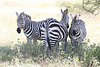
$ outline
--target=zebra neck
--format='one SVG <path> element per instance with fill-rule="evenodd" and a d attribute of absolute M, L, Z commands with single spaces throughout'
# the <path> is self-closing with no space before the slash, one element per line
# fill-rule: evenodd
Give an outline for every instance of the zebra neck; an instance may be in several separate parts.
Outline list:
<path fill-rule="evenodd" d="M 25 22 L 25 27 L 23 29 L 24 33 L 29 30 L 31 26 L 31 22 Z"/>
<path fill-rule="evenodd" d="M 66 18 L 62 18 L 60 22 L 62 24 L 67 24 L 67 19 Z"/>

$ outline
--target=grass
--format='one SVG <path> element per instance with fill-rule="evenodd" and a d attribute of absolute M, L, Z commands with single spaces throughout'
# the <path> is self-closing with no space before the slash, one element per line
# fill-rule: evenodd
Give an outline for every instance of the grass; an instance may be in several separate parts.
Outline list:
<path fill-rule="evenodd" d="M 67 50 L 65 53 L 62 49 L 62 45 L 60 45 L 59 49 L 60 49 L 58 53 L 56 51 L 54 46 L 52 49 L 52 56 L 53 57 L 49 58 L 48 53 L 47 51 L 47 55 L 44 59 L 43 52 L 44 54 L 43 48 L 44 50 L 44 46 L 42 45 L 37 44 L 33 44 L 29 45 L 23 42 L 21 43 L 19 40 L 18 43 L 14 45 L 13 43 L 12 46 L 0 46 L 0 60 L 1 66 L 4 66 L 5 63 L 8 63 L 5 65 L 14 66 L 19 65 L 19 67 L 22 66 L 24 67 L 24 64 L 28 65 L 26 66 L 30 65 L 28 66 L 34 65 L 41 67 L 41 66 L 46 67 L 48 66 L 55 67 L 55 66 L 58 67 L 58 63 L 60 67 L 78 67 L 76 66 L 81 67 L 90 67 L 90 65 L 95 66 L 95 67 L 99 65 L 100 59 L 100 44 L 97 46 L 94 44 L 90 46 L 88 46 L 88 41 L 84 42 L 80 45 L 76 45 L 74 49 L 72 49 L 72 46 L 70 42 L 68 42 L 67 46 Z"/>

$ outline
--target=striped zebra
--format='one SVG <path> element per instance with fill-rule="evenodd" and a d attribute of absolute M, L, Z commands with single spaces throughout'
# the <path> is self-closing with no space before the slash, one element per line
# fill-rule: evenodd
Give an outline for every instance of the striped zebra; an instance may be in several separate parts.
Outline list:
<path fill-rule="evenodd" d="M 55 26 L 57 24 L 60 25 L 59 22 L 56 19 L 53 19 L 53 18 L 48 18 L 48 19 L 42 21 L 31 21 L 31 19 L 29 18 L 29 16 L 27 16 L 24 12 L 22 13 L 20 15 L 16 12 L 16 15 L 19 17 L 17 18 L 17 31 L 18 33 L 21 33 L 21 28 L 23 31 L 26 37 L 27 37 L 27 40 L 32 39 L 34 38 L 38 40 L 43 40 L 43 44 L 44 44 L 45 48 L 44 48 L 44 56 L 46 54 L 46 48 L 47 48 L 48 38 L 50 37 L 48 36 L 48 24 L 50 28 L 49 29 L 52 28 L 52 29 L 55 29 L 55 28 L 52 28 L 52 24 L 54 24 L 55 23 Z M 54 31 L 55 33 L 57 33 Z M 56 34 L 55 34 L 56 37 Z M 59 37 L 59 35 L 58 36 Z M 50 31 L 49 31 L 50 32 Z M 52 32 L 51 32 L 52 33 Z M 50 34 L 50 33 L 49 33 Z M 50 45 L 49 45 L 50 46 Z M 49 49 L 49 48 L 48 48 Z M 49 53 L 50 53 L 50 52 Z"/>
<path fill-rule="evenodd" d="M 60 23 L 64 28 L 66 35 L 64 35 L 65 37 L 62 43 L 63 43 L 63 50 L 66 51 L 66 46 L 68 34 L 69 22 L 68 9 L 65 9 L 64 12 L 61 8 L 62 17 Z M 58 53 L 59 49 L 59 42 L 55 42 L 58 44 L 56 44 L 57 50 Z"/>
<path fill-rule="evenodd" d="M 25 17 L 31 21 L 31 16 L 30 16 L 26 14 L 25 13 Z M 27 39 L 28 44 L 31 44 L 31 39 L 29 38 L 26 37 Z M 32 42 L 36 44 L 37 40 L 36 38 L 35 38 L 32 39 L 34 41 Z M 20 33 L 21 31 L 21 29 L 19 28 L 17 28 L 17 32 Z M 16 15 L 19 16 L 19 15 L 16 11 Z M 22 15 L 22 14 L 23 13 L 19 14 Z"/>
<path fill-rule="evenodd" d="M 69 23 L 68 25 L 69 20 L 68 13 L 68 9 L 67 9 L 63 11 L 61 9 L 62 14 L 62 18 L 60 22 L 52 22 L 48 24 L 49 23 L 45 24 L 48 26 L 46 26 L 47 32 L 47 40 L 50 52 L 51 54 L 51 47 L 55 45 L 57 45 L 58 46 L 57 51 L 60 49 L 58 49 L 59 47 L 59 42 L 63 42 L 63 50 L 66 50 L 66 44 L 68 35 L 68 31 Z"/>
<path fill-rule="evenodd" d="M 68 9 L 65 9 L 64 12 L 61 8 L 62 17 L 60 22 L 64 28 L 65 30 L 66 35 L 63 35 L 66 37 L 64 41 L 63 42 L 63 50 L 66 50 L 66 46 L 68 34 L 69 22 Z"/>
<path fill-rule="evenodd" d="M 80 15 L 79 16 L 75 15 L 74 19 L 71 13 L 70 15 L 71 19 L 72 19 L 71 26 L 69 30 L 69 36 L 71 40 L 72 45 L 74 46 L 76 44 L 80 44 L 86 36 L 86 32 L 85 23 L 83 20 L 79 19 Z"/>

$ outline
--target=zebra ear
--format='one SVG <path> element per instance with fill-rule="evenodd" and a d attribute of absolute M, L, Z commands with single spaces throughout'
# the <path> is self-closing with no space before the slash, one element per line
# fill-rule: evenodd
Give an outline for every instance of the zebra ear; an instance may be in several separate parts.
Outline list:
<path fill-rule="evenodd" d="M 68 13 L 68 9 L 66 9 L 67 15 Z"/>
<path fill-rule="evenodd" d="M 61 8 L 61 12 L 63 15 L 63 10 Z"/>
<path fill-rule="evenodd" d="M 26 15 L 24 14 L 26 13 L 22 12 L 23 15 Z"/>
<path fill-rule="evenodd" d="M 25 16 L 25 13 L 23 11 L 21 16 L 23 17 L 24 20 Z"/>
<path fill-rule="evenodd" d="M 81 14 L 78 15 L 78 21 L 80 18 Z"/>
<path fill-rule="evenodd" d="M 19 16 L 18 12 L 16 12 L 16 15 Z"/>
<path fill-rule="evenodd" d="M 71 13 L 70 16 L 73 21 L 73 17 Z"/>

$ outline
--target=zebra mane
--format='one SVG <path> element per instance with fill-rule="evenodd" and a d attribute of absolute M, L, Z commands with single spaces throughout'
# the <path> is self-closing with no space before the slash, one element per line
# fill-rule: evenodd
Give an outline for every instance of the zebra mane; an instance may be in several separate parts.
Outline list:
<path fill-rule="evenodd" d="M 25 14 L 25 17 L 29 19 L 30 20 L 31 20 L 31 16 L 27 14 Z M 24 14 L 22 13 L 19 15 L 22 16 Z"/>
<path fill-rule="evenodd" d="M 78 18 L 77 17 L 77 15 L 75 15 L 74 19 Z"/>

